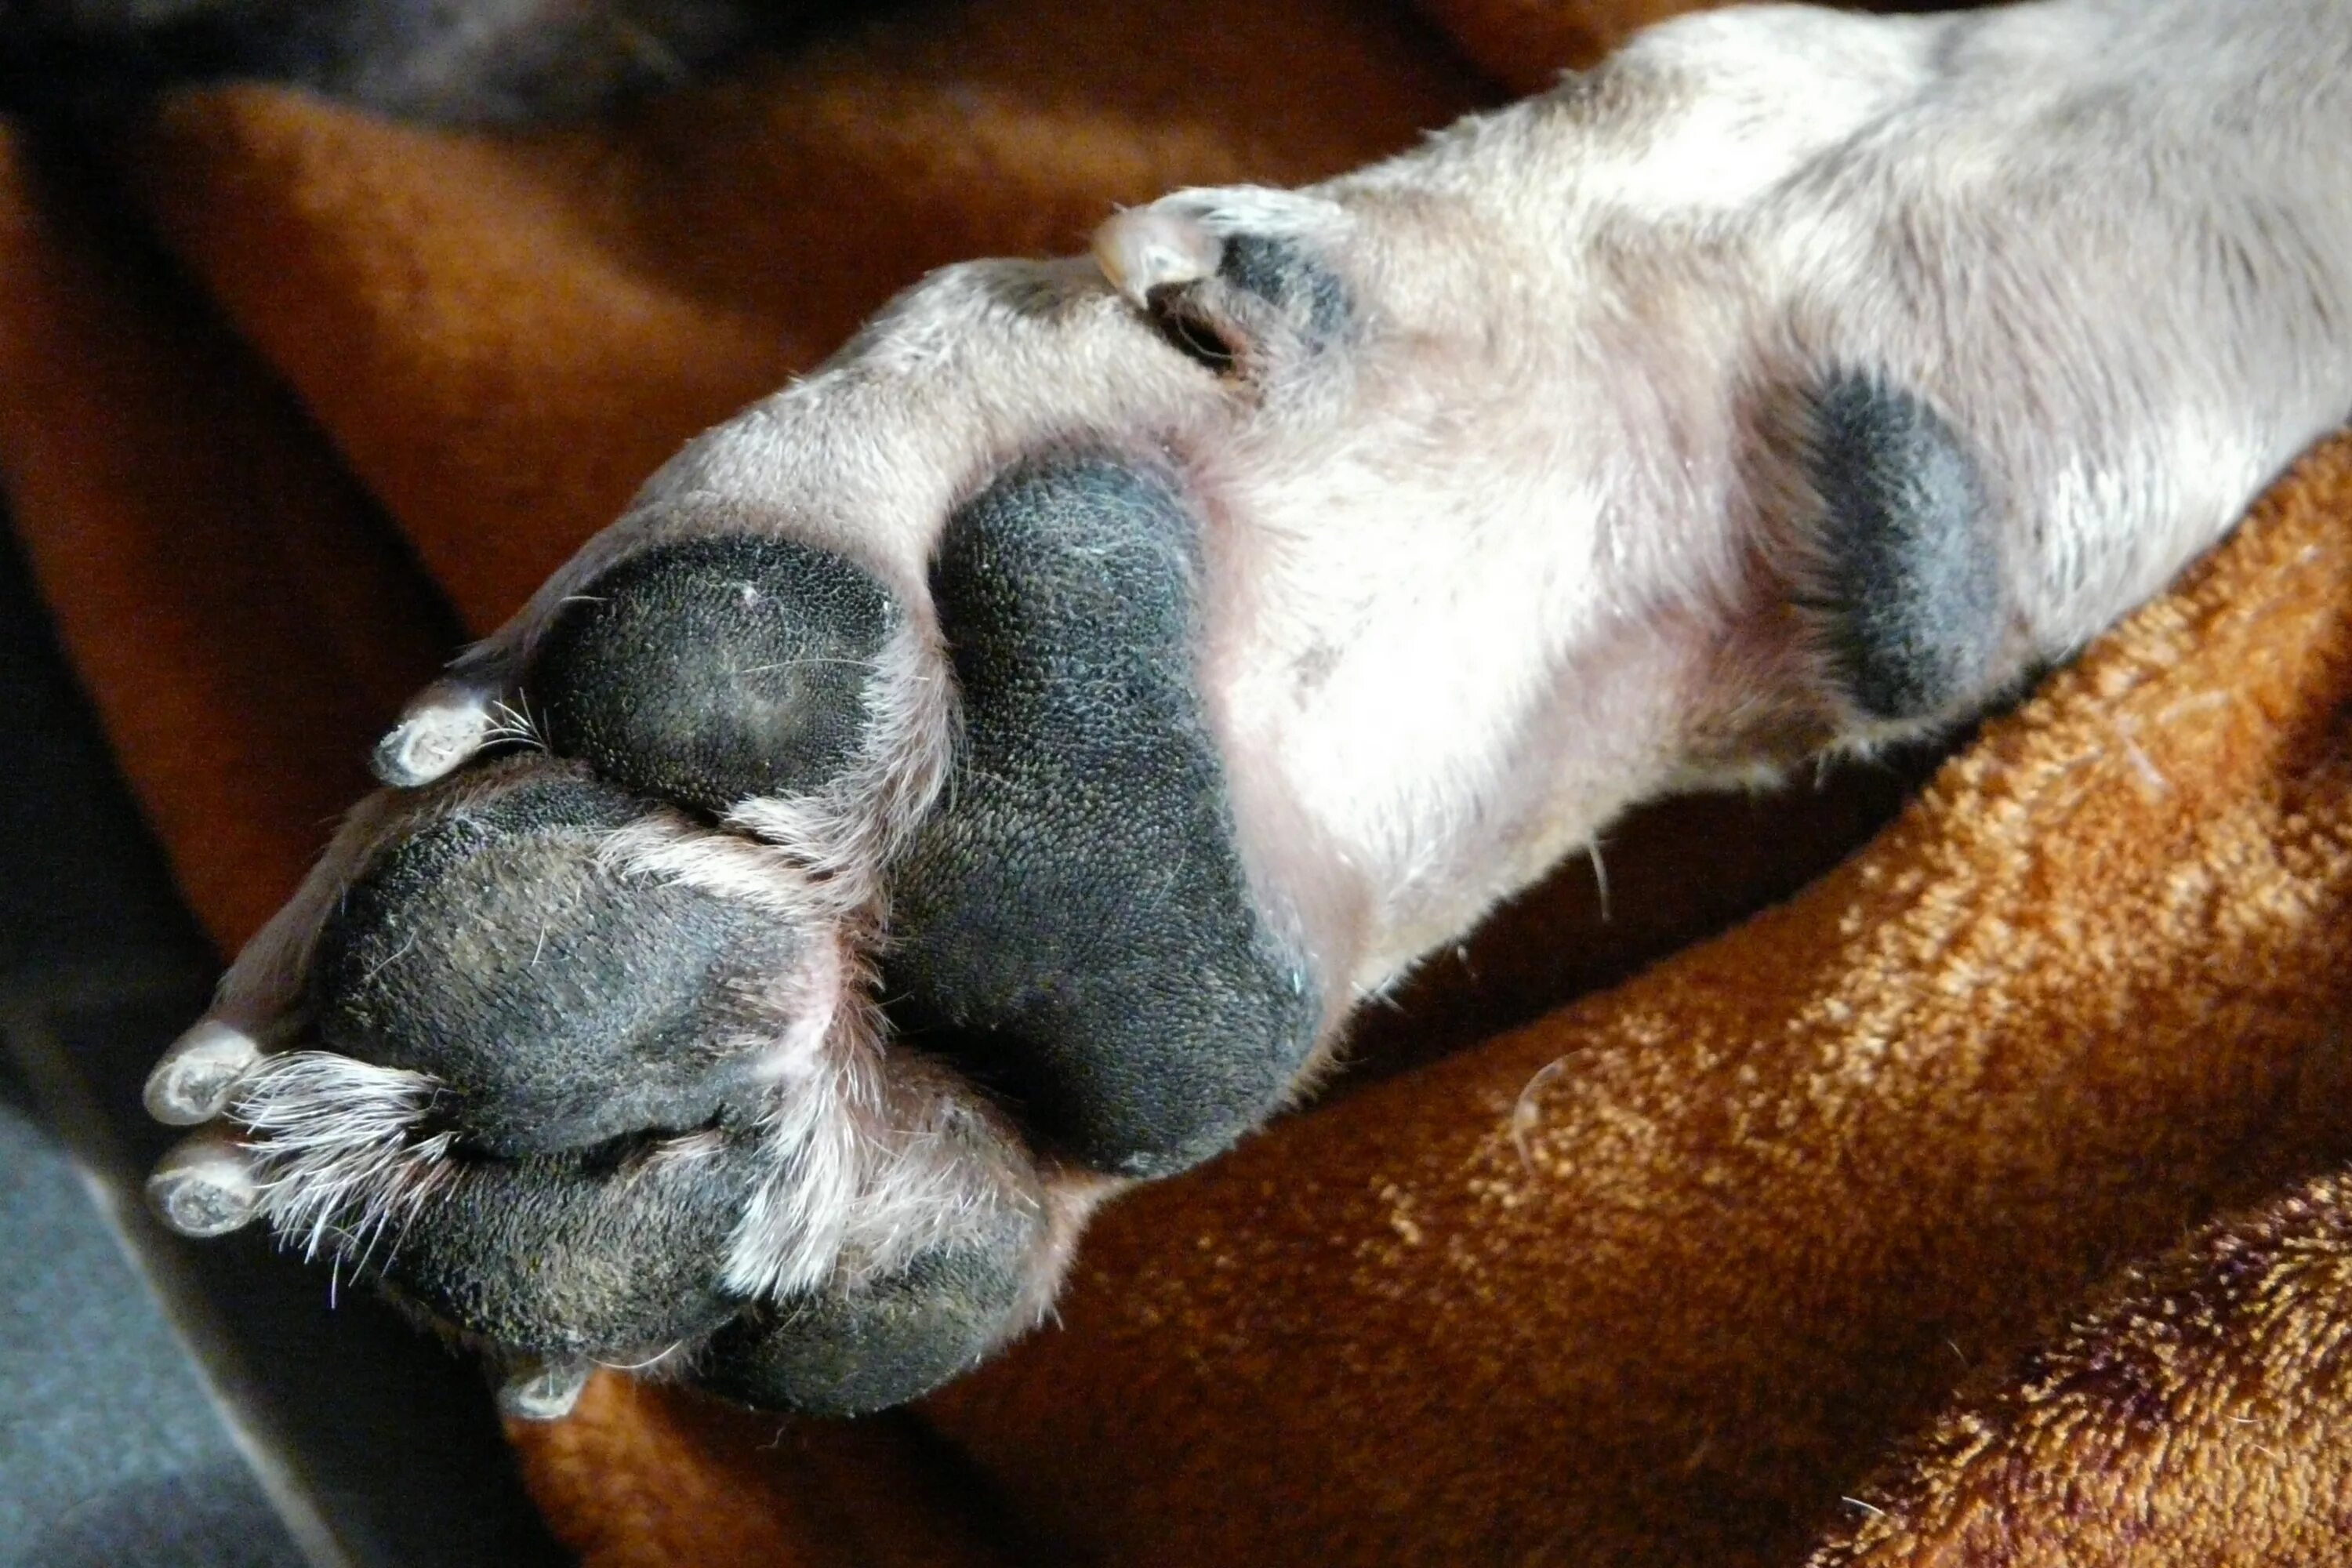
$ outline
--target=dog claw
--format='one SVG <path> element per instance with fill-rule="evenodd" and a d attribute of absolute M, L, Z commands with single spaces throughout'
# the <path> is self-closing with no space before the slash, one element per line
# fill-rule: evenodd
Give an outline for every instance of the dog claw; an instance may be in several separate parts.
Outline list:
<path fill-rule="evenodd" d="M 397 725 L 377 744 L 370 763 L 377 779 L 394 788 L 413 788 L 435 782 L 464 763 L 479 751 L 492 731 L 495 693 L 477 684 L 447 679 L 429 686 L 410 703 Z"/>
<path fill-rule="evenodd" d="M 185 1031 L 169 1048 L 147 1078 L 143 1092 L 144 1108 L 155 1121 L 170 1126 L 194 1126 L 209 1121 L 222 1112 L 236 1085 L 264 1055 L 260 1045 L 249 1033 L 221 1019 L 207 1017 Z"/>
<path fill-rule="evenodd" d="M 591 1374 L 591 1364 L 583 1360 L 524 1358 L 513 1363 L 497 1394 L 496 1402 L 500 1414 L 511 1419 L 538 1422 L 555 1421 L 572 1413 Z"/>
<path fill-rule="evenodd" d="M 1198 220 L 1187 215 L 1156 206 L 1121 211 L 1098 227 L 1091 242 L 1094 258 L 1108 281 L 1138 308 L 1145 308 L 1153 289 L 1199 281 L 1215 274 L 1223 256 L 1223 242 Z"/>
<path fill-rule="evenodd" d="M 182 1236 L 199 1238 L 224 1235 L 242 1227 L 257 1215 L 262 1194 L 247 1151 L 226 1133 L 210 1130 L 185 1140 L 166 1154 L 147 1180 L 145 1190 L 150 1205 L 165 1225 Z"/>

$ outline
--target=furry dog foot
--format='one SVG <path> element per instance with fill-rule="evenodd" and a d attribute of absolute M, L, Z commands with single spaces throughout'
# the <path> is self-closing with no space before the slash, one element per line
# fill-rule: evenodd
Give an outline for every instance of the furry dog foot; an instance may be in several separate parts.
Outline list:
<path fill-rule="evenodd" d="M 1220 761 L 1189 679 L 1196 525 L 1176 484 L 1152 462 L 1073 452 L 1013 467 L 945 519 L 922 620 L 872 575 L 835 555 L 751 529 L 696 527 L 646 541 L 565 593 L 490 704 L 511 727 L 467 729 L 446 689 L 429 693 L 388 741 L 379 764 L 407 785 L 353 819 L 289 941 L 263 1027 L 208 1017 L 154 1070 L 149 1103 L 169 1121 L 227 1117 L 238 1137 L 202 1132 L 153 1178 L 158 1207 L 188 1234 L 215 1234 L 255 1214 L 514 1362 L 507 1405 L 518 1414 L 560 1410 L 590 1360 L 638 1363 L 685 1348 L 699 1382 L 752 1402 L 843 1413 L 899 1402 L 969 1364 L 1042 1308 L 1075 1215 L 1112 1176 L 1157 1175 L 1207 1157 L 1266 1114 L 1294 1079 L 1322 1024 L 1317 984 L 1241 866 Z"/>
<path fill-rule="evenodd" d="M 509 1412 L 559 1414 L 593 1363 L 659 1366 L 755 1404 L 853 1413 L 914 1397 L 1036 1321 L 1094 1202 L 1216 1154 L 1312 1079 L 1351 1008 L 1644 796 L 1742 782 L 1961 721 L 2158 587 L 2352 401 L 2352 195 L 2336 141 L 2296 129 L 2352 119 L 2345 70 L 2305 45 L 2348 37 L 2345 0 L 2304 0 L 2227 20 L 2192 4 L 2058 0 L 1967 16 L 1874 20 L 1784 6 L 1715 13 L 1655 31 L 1602 71 L 1324 187 L 1188 191 L 1108 221 L 1089 261 L 971 263 L 911 289 L 822 371 L 695 441 L 509 624 L 415 702 L 376 753 L 383 780 L 149 1085 L 156 1114 L 202 1130 L 156 1173 L 157 1206 L 192 1236 L 260 1219 L 501 1359 Z"/>

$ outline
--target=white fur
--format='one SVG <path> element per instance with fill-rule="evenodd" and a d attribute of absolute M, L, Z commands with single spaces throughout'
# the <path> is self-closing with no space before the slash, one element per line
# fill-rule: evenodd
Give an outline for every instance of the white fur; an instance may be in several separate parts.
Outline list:
<path fill-rule="evenodd" d="M 442 1088 L 428 1075 L 360 1062 L 331 1052 L 304 1050 L 276 1056 L 247 1078 L 235 1097 L 229 1115 L 246 1129 L 247 1154 L 262 1194 L 260 1210 L 280 1238 L 310 1259 L 321 1254 L 362 1260 L 379 1240 L 403 1225 L 456 1173 L 446 1159 L 454 1134 L 413 1135 Z"/>
<path fill-rule="evenodd" d="M 943 1142 L 942 1120 L 971 1112 L 960 1097 L 886 1057 L 878 1016 L 860 1005 L 840 1014 L 820 1067 L 771 1092 L 761 1130 L 770 1150 L 769 1178 L 759 1188 L 731 1241 L 723 1283 L 746 1296 L 788 1297 L 837 1280 L 852 1284 L 893 1273 L 922 1253 L 967 1235 L 980 1209 L 1032 1206 L 1037 1201 L 1016 1174 L 954 1157 Z"/>
<path fill-rule="evenodd" d="M 931 806 L 948 776 L 956 740 L 952 694 L 936 635 L 924 621 L 912 621 L 895 633 L 878 654 L 866 700 L 866 724 L 857 760 L 820 791 L 803 796 L 757 796 L 740 803 L 728 814 L 725 826 L 775 847 L 810 877 L 830 911 L 841 920 L 856 920 L 877 912 L 884 896 L 881 869 Z"/>

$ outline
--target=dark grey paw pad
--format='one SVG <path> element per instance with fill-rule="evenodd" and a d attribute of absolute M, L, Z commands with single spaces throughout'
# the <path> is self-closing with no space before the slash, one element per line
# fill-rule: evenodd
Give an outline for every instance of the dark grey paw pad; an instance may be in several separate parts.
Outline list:
<path fill-rule="evenodd" d="M 814 1295 L 751 1310 L 714 1335 L 698 1367 L 698 1382 L 712 1393 L 752 1405 L 825 1416 L 860 1415 L 908 1403 L 975 1366 L 1014 1329 L 1022 1288 L 1023 1238 L 1007 1237 L 1007 1249 L 981 1247 L 929 1253 L 900 1274 L 854 1290 Z"/>
<path fill-rule="evenodd" d="M 864 743 L 875 660 L 899 621 L 898 607 L 871 576 L 835 554 L 770 538 L 738 536 L 692 540 L 653 547 L 614 566 L 564 607 L 539 647 L 526 687 L 526 703 L 557 754 L 581 758 L 632 789 L 719 813 L 749 796 L 798 794 L 818 790 L 851 764 Z"/>
<path fill-rule="evenodd" d="M 502 1156 L 578 1148 L 637 1129 L 699 1127 L 744 1088 L 761 1065 L 740 1012 L 745 980 L 787 973 L 803 953 L 791 925 L 677 882 L 622 874 L 598 858 L 611 833 L 645 816 L 648 804 L 600 780 L 563 773 L 536 777 L 440 816 L 377 855 L 346 891 L 320 933 L 308 983 L 319 1044 L 361 1061 L 429 1074 L 444 1086 L 432 1115 L 474 1148 Z"/>
<path fill-rule="evenodd" d="M 1932 718 L 1984 693 L 2005 635 L 2001 568 L 1979 466 L 1956 432 L 1923 399 L 1867 374 L 1847 373 L 1829 378 L 1811 400 L 1806 473 L 1822 504 L 1817 546 L 1823 570 L 1815 590 L 1842 679 L 1855 704 L 1869 717 L 1891 721 Z"/>
<path fill-rule="evenodd" d="M 463 1161 L 392 1243 L 362 1262 L 362 1269 L 395 1297 L 512 1352 L 558 1359 L 640 1354 L 695 1340 L 723 1324 L 741 1305 L 720 1283 L 729 1246 L 762 1172 L 754 1136 L 713 1133 L 683 1149 L 639 1143 L 513 1161 Z"/>
<path fill-rule="evenodd" d="M 1180 1169 L 1214 1153 L 1266 1114 L 1291 1081 L 1314 1037 L 1320 1008 L 1302 960 L 1265 919 L 1240 862 L 1222 758 L 1203 720 L 1194 679 L 1193 517 L 1171 480 L 1115 458 L 1075 457 L 1014 470 L 951 518 L 933 569 L 933 587 L 962 700 L 966 737 L 954 785 L 894 872 L 894 942 L 884 976 L 902 1024 L 1010 1091 L 1044 1140 L 1097 1167 L 1144 1176 Z"/>

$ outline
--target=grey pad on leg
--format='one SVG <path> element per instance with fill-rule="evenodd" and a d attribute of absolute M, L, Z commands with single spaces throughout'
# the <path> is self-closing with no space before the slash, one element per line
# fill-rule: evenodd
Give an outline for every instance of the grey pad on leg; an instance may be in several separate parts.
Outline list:
<path fill-rule="evenodd" d="M 1931 718 L 1983 695 L 2004 634 L 2000 568 L 1978 465 L 1950 426 L 1919 397 L 1865 374 L 1843 374 L 1829 379 L 1812 400 L 1808 476 L 1824 508 L 1817 522 L 1826 580 L 1820 584 L 1832 651 L 1853 700 L 1871 718 L 1894 721 Z"/>

